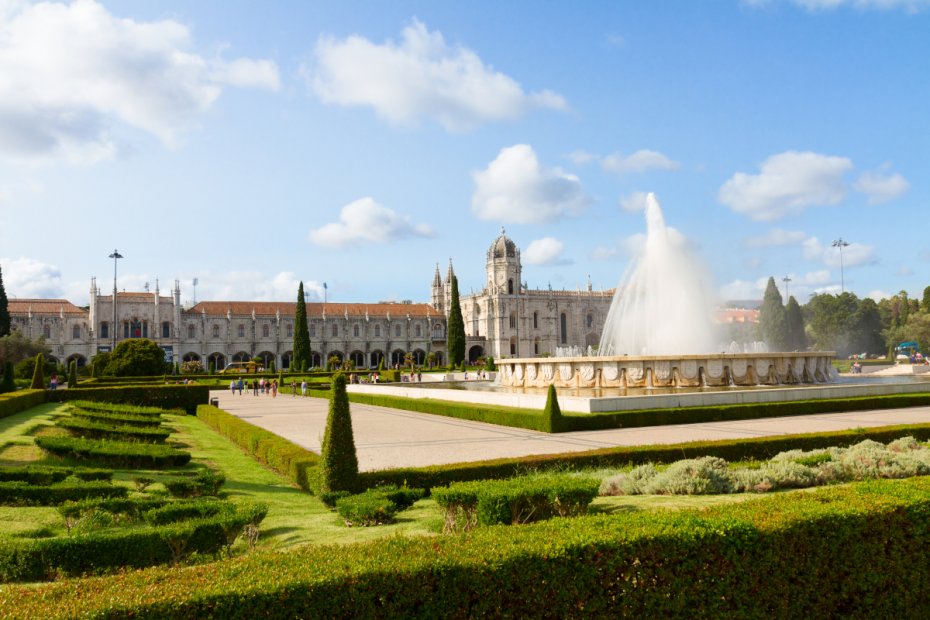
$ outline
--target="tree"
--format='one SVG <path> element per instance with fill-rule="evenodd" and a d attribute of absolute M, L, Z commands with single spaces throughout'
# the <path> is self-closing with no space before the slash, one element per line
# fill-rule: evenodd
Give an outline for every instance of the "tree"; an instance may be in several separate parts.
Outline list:
<path fill-rule="evenodd" d="M 554 384 L 550 384 L 548 389 L 547 398 L 543 414 L 543 432 L 555 433 L 559 431 L 561 427 L 561 414 L 560 407 L 558 403 L 556 389 Z"/>
<path fill-rule="evenodd" d="M 790 296 L 785 311 L 787 342 L 787 346 L 788 350 L 797 351 L 805 351 L 807 348 L 807 341 L 802 313 L 800 306 L 794 297 Z"/>
<path fill-rule="evenodd" d="M 8 361 L 3 364 L 3 377 L 1 382 L 0 380 L 0 393 L 12 392 L 16 390 L 15 384 L 13 362 Z"/>
<path fill-rule="evenodd" d="M 49 350 L 44 343 L 44 339 L 34 341 L 27 338 L 18 330 L 14 330 L 9 335 L 0 337 L 0 365 L 10 362 L 15 365 L 26 359 L 34 358 L 37 353 L 49 354 Z"/>
<path fill-rule="evenodd" d="M 90 376 L 97 378 L 107 374 L 107 367 L 112 353 L 104 351 L 105 352 L 98 352 L 92 359 L 92 375 Z"/>
<path fill-rule="evenodd" d="M 292 367 L 304 371 L 310 364 L 310 357 L 311 353 L 309 332 L 303 283 L 302 280 L 299 285 L 297 296 L 297 301 L 294 320 L 295 318 L 293 345 L 293 358 L 291 363 Z"/>
<path fill-rule="evenodd" d="M 35 359 L 35 365 L 31 385 L 31 389 L 45 389 L 44 369 L 45 363 L 43 353 L 38 353 Z"/>
<path fill-rule="evenodd" d="M 823 351 L 834 350 L 841 357 L 845 357 L 855 350 L 850 337 L 853 318 L 859 306 L 859 300 L 854 294 L 846 292 L 839 295 L 824 294 L 814 295 L 805 307 L 805 316 L 814 348 Z"/>
<path fill-rule="evenodd" d="M 877 354 L 884 352 L 886 347 L 883 335 L 883 328 L 881 316 L 878 304 L 872 298 L 865 298 L 860 301 L 851 321 L 851 329 L 850 340 L 853 352 Z"/>
<path fill-rule="evenodd" d="M 450 367 L 454 367 L 459 365 L 464 361 L 465 355 L 465 328 L 459 300 L 457 277 L 453 275 L 451 281 L 451 294 L 449 314 L 447 330 L 447 345 Z"/>
<path fill-rule="evenodd" d="M 774 277 L 770 277 L 767 284 L 760 310 L 759 322 L 762 339 L 772 351 L 784 351 L 788 346 L 788 331 L 785 312 L 781 295 L 775 283 Z"/>
<path fill-rule="evenodd" d="M 930 314 L 930 286 L 924 288 L 921 304 L 920 303 L 920 308 L 923 313 Z M 0 290 L 2 290 L 2 286 L 0 286 Z"/>
<path fill-rule="evenodd" d="M 107 366 L 107 373 L 116 376 L 151 376 L 164 374 L 166 370 L 165 353 L 156 343 L 147 339 L 130 339 L 119 343 L 110 356 Z"/>
<path fill-rule="evenodd" d="M 355 491 L 358 486 L 358 461 L 354 442 L 351 418 L 346 389 L 346 379 L 342 373 L 338 373 L 333 377 L 327 421 L 322 443 L 319 466 L 320 482 L 320 494 L 336 491 Z"/>
<path fill-rule="evenodd" d="M 2 279 L 2 268 L 0 268 L 0 337 L 2 337 L 10 335 L 11 321 L 8 305 L 8 301 Z"/>
<path fill-rule="evenodd" d="M 68 384 L 68 388 L 73 388 L 77 387 L 77 364 L 76 360 L 71 360 L 69 367 L 67 382 Z"/>

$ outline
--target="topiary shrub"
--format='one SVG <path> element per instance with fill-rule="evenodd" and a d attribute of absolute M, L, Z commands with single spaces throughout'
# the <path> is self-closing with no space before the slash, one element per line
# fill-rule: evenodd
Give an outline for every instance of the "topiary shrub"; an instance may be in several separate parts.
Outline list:
<path fill-rule="evenodd" d="M 44 357 L 40 352 L 35 359 L 35 366 L 32 379 L 31 389 L 45 389 L 44 368 Z"/>
<path fill-rule="evenodd" d="M 493 356 L 488 356 L 486 360 L 485 370 L 490 372 L 492 371 L 496 371 L 497 369 Z"/>
<path fill-rule="evenodd" d="M 543 413 L 543 423 L 542 428 L 543 432 L 556 433 L 561 431 L 562 419 L 560 408 L 558 403 L 556 389 L 554 384 L 550 384 L 548 390 L 546 404 Z"/>
<path fill-rule="evenodd" d="M 12 392 L 16 390 L 13 364 L 10 360 L 4 364 L 2 381 L 0 381 L 0 393 Z"/>
<path fill-rule="evenodd" d="M 77 362 L 74 360 L 72 360 L 69 365 L 68 379 L 67 380 L 68 384 L 68 388 L 76 388 L 78 383 L 77 378 Z"/>
<path fill-rule="evenodd" d="M 343 519 L 347 526 L 374 526 L 392 522 L 398 507 L 390 499 L 376 492 L 367 492 L 361 494 L 344 497 L 336 501 L 336 510 Z"/>
<path fill-rule="evenodd" d="M 358 463 L 354 441 L 345 376 L 340 373 L 333 376 L 328 417 L 321 449 L 319 469 L 320 481 L 320 493 L 335 491 L 355 491 L 358 487 Z"/>

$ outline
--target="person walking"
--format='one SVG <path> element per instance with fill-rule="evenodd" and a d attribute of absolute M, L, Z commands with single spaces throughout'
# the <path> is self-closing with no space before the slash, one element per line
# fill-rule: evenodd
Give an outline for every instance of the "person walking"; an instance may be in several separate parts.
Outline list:
<path fill-rule="evenodd" d="M 231 380 L 229 385 L 231 392 L 232 395 L 235 395 L 236 388 L 236 384 L 235 380 Z"/>
<path fill-rule="evenodd" d="M 278 386 L 277 379 L 273 379 L 271 384 L 271 388 L 272 398 L 276 398 L 276 397 L 278 390 Z"/>
<path fill-rule="evenodd" d="M 253 378 L 252 382 L 253 396 L 258 396 L 259 385 L 258 380 Z"/>
<path fill-rule="evenodd" d="M 241 397 L 243 390 L 243 379 L 240 377 L 237 384 L 239 394 Z"/>
<path fill-rule="evenodd" d="M 305 378 L 303 378 L 301 384 L 301 394 L 302 396 L 306 396 L 307 392 L 307 382 Z"/>

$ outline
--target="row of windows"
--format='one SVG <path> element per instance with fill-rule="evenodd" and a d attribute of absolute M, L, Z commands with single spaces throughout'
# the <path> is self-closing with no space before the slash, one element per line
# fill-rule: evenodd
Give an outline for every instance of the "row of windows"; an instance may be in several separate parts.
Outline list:
<path fill-rule="evenodd" d="M 123 321 L 123 338 L 148 338 L 148 321 Z M 100 322 L 100 338 L 110 338 L 109 322 Z M 162 322 L 162 338 L 171 338 L 170 322 Z M 190 323 L 187 327 L 187 338 L 192 339 L 196 337 L 196 326 Z M 237 329 L 238 338 L 246 337 L 246 324 L 238 324 Z M 220 338 L 220 325 L 212 325 L 212 338 Z M 270 325 L 262 325 L 262 338 L 270 338 Z M 81 339 L 81 327 L 76 325 L 73 329 L 73 339 Z M 422 325 L 414 325 L 414 336 L 418 338 L 422 337 Z M 394 337 L 402 337 L 402 326 L 398 323 L 394 328 Z M 432 332 L 435 337 L 443 337 L 442 327 L 437 325 Z M 334 323 L 331 327 L 331 333 L 334 338 L 339 336 L 339 326 Z M 358 338 L 360 333 L 359 325 L 355 324 L 352 328 L 353 337 Z M 50 326 L 46 324 L 42 327 L 45 338 L 50 338 Z M 381 325 L 374 325 L 374 337 L 381 337 Z M 309 325 L 309 333 L 311 337 L 316 337 L 316 325 Z M 289 324 L 286 327 L 287 337 L 293 337 L 293 325 Z"/>
<path fill-rule="evenodd" d="M 564 345 L 567 339 L 566 330 L 566 326 L 567 318 L 564 312 L 560 316 L 561 338 Z M 515 313 L 511 313 L 509 319 L 510 329 L 516 329 L 517 325 L 517 318 Z M 592 329 L 594 320 L 593 315 L 589 314 L 586 317 L 586 329 Z M 538 312 L 533 312 L 533 328 L 538 330 Z"/>

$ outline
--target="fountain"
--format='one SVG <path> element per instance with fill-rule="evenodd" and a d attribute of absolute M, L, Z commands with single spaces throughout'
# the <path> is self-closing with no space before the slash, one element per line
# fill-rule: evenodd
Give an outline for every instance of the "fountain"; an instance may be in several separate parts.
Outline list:
<path fill-rule="evenodd" d="M 597 355 L 572 355 L 567 357 L 507 359 L 499 361 L 499 383 L 504 386 L 523 387 L 544 387 L 554 383 L 557 387 L 593 388 L 743 386 L 826 383 L 834 381 L 837 375 L 832 363 L 834 352 L 767 352 L 754 345 L 749 351 L 738 351 L 731 345 L 720 345 L 712 319 L 713 301 L 710 275 L 690 249 L 684 237 L 666 226 L 661 208 L 653 193 L 649 193 L 645 213 L 647 232 L 641 254 L 621 280 L 607 316 Z"/>

